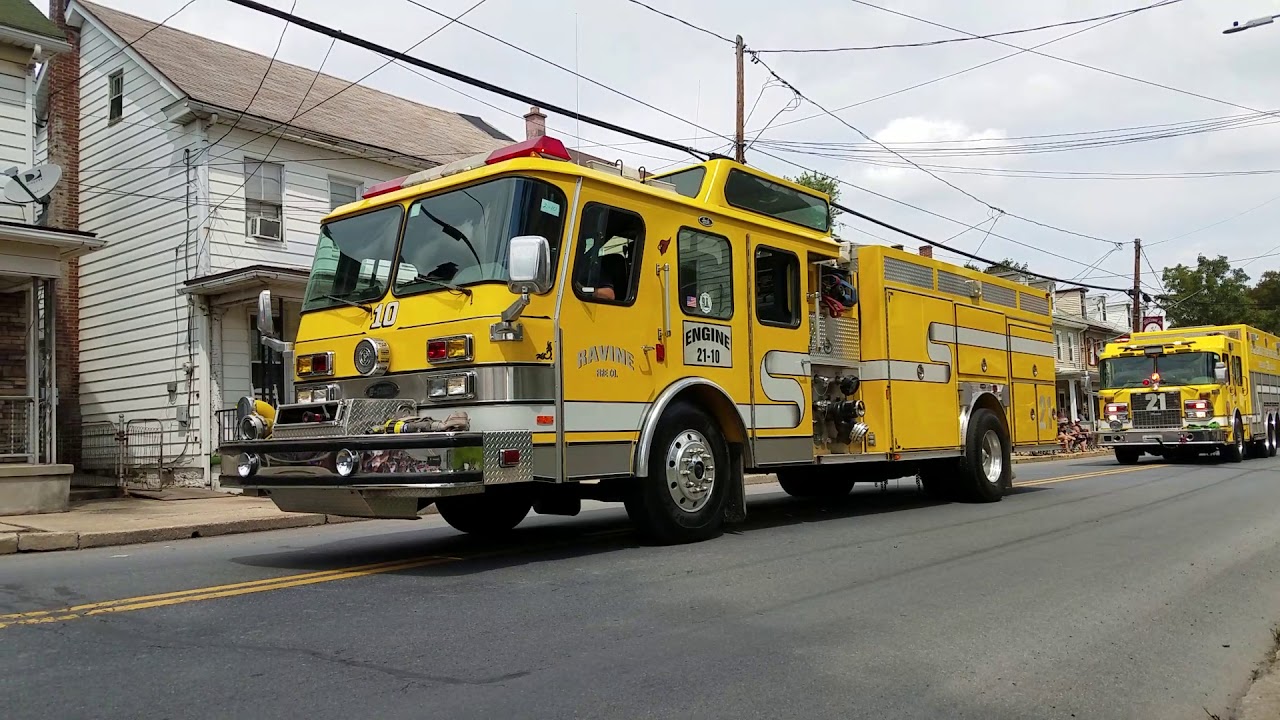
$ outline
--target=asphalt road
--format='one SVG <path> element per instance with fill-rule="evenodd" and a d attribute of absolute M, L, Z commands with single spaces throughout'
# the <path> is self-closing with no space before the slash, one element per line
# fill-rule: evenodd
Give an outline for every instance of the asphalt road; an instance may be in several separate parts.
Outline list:
<path fill-rule="evenodd" d="M 712 718 L 1206 718 L 1206 710 L 1225 717 L 1274 641 L 1269 633 L 1280 614 L 1280 461 L 1120 468 L 1106 459 L 1018 466 L 1019 491 L 995 505 L 934 504 L 904 481 L 884 492 L 867 486 L 840 503 L 798 501 L 767 485 L 755 488 L 748 523 L 711 542 L 672 548 L 638 546 L 619 509 L 593 509 L 576 518 L 530 518 L 510 543 L 490 546 L 459 536 L 438 521 L 358 523 L 155 545 L 0 558 L 0 716 L 7 718 Z"/>

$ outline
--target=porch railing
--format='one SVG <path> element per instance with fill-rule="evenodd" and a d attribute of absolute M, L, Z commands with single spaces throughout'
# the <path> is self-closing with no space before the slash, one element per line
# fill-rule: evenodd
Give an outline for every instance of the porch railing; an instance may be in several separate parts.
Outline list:
<path fill-rule="evenodd" d="M 238 437 L 237 410 L 234 408 L 215 411 L 215 417 L 217 429 L 217 446 L 220 447 L 223 443 L 235 441 Z"/>
<path fill-rule="evenodd" d="M 33 462 L 38 450 L 33 443 L 36 435 L 34 406 L 35 398 L 30 396 L 0 396 L 0 462 Z"/>

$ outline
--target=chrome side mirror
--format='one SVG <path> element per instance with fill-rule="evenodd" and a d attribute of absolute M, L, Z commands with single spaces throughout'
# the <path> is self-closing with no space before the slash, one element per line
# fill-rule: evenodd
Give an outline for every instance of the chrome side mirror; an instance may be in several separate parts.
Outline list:
<path fill-rule="evenodd" d="M 272 338 L 276 337 L 276 330 L 274 327 L 271 296 L 270 290 L 263 289 L 258 297 L 257 316 L 257 327 L 259 332 L 262 336 Z"/>
<path fill-rule="evenodd" d="M 1215 382 L 1218 384 L 1226 384 L 1228 381 L 1228 376 L 1227 365 L 1219 361 L 1215 366 Z"/>
<path fill-rule="evenodd" d="M 552 272 L 549 240 L 540 236 L 520 236 L 510 239 L 508 258 L 509 277 L 508 286 L 511 292 L 522 295 L 548 293 L 552 286 Z"/>

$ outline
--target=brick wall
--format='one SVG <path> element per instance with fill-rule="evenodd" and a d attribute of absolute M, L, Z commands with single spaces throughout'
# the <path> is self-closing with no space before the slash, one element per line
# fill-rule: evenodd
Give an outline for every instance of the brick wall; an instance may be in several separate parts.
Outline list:
<path fill-rule="evenodd" d="M 26 293 L 22 292 L 0 293 L 0 396 L 19 396 L 29 394 L 31 385 L 28 376 L 28 364 L 27 345 L 29 316 Z M 18 403 L 0 401 L 0 455 L 23 451 L 26 443 L 27 423 L 26 417 L 27 407 Z"/>
<path fill-rule="evenodd" d="M 55 228 L 79 230 L 80 71 L 79 32 L 66 24 L 65 11 L 68 0 L 50 0 L 50 16 L 65 33 L 72 48 L 70 52 L 54 56 L 49 63 L 49 78 L 48 159 L 62 168 L 63 176 L 51 196 L 48 224 Z M 58 460 L 64 463 L 79 464 L 81 448 L 81 418 L 79 398 L 79 260 L 73 259 L 64 262 L 64 276 L 57 284 L 56 314 L 57 338 L 56 350 L 58 397 Z"/>

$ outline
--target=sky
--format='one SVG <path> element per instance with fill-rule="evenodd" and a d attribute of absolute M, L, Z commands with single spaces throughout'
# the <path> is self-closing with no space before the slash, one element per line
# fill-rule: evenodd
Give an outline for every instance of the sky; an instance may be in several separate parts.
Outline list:
<path fill-rule="evenodd" d="M 840 202 L 875 218 L 990 259 L 1013 258 L 1042 273 L 1119 289 L 1132 283 L 1134 237 L 1144 240 L 1144 288 L 1161 292 L 1157 270 L 1208 254 L 1236 258 L 1253 279 L 1280 263 L 1280 117 L 1262 114 L 1280 109 L 1280 23 L 1224 36 L 1231 22 L 1280 13 L 1280 0 L 1183 0 L 1114 19 L 1000 37 L 928 46 L 829 53 L 760 53 L 761 65 L 747 60 L 745 86 L 748 138 L 760 137 L 747 153 L 748 163 L 785 176 L 812 169 L 842 180 Z M 412 55 L 579 112 L 705 149 L 726 151 L 734 127 L 734 46 L 626 0 L 264 0 L 267 4 L 404 51 L 449 22 L 426 6 L 527 50 L 528 56 L 456 22 L 418 46 Z M 740 34 L 751 51 L 917 43 L 1073 21 L 1148 6 L 1157 0 L 872 0 L 873 4 L 953 28 L 959 33 L 850 0 L 699 0 L 643 0 L 646 4 L 727 38 Z M 279 59 L 354 81 L 387 62 L 371 52 L 339 44 L 330 51 L 329 39 L 222 0 L 196 0 L 167 24 L 270 56 L 279 42 Z M 523 138 L 525 105 L 391 64 L 363 81 L 372 87 L 441 108 L 478 115 L 514 138 Z M 591 153 L 651 170 L 683 164 L 688 157 L 549 112 L 549 133 Z M 847 215 L 837 233 L 855 242 L 921 243 Z M 99 0 L 103 5 L 162 22 L 187 0 Z M 1214 131 L 1187 133 L 1194 122 L 1221 120 Z M 988 62 L 981 67 L 901 93 L 906 88 Z M 1103 138 L 1145 139 L 1154 134 L 1177 136 L 1099 145 Z M 772 80 L 766 65 L 803 96 Z"/>

